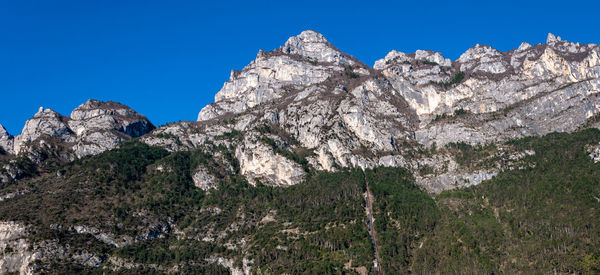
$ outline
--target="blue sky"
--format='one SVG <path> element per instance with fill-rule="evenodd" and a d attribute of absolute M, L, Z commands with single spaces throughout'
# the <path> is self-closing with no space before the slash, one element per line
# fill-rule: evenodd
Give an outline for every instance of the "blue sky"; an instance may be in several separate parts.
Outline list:
<path fill-rule="evenodd" d="M 439 1 L 197 1 L 59 1 L 0 0 L 0 121 L 12 135 L 19 134 L 25 122 L 42 106 L 53 109 L 65 115 L 89 98 L 119 101 L 145 115 L 156 125 L 182 120 L 195 120 L 200 108 L 214 101 L 214 95 L 228 78 L 230 70 L 242 68 L 254 58 L 259 49 L 271 50 L 282 45 L 288 37 L 307 29 L 313 29 L 324 34 L 331 43 L 369 65 L 392 49 L 409 52 L 419 49 L 437 50 L 453 60 L 476 43 L 487 44 L 504 51 L 516 48 L 523 40 L 535 44 L 544 42 L 549 31 L 567 40 L 588 43 L 600 43 L 599 4 L 594 1 Z"/>

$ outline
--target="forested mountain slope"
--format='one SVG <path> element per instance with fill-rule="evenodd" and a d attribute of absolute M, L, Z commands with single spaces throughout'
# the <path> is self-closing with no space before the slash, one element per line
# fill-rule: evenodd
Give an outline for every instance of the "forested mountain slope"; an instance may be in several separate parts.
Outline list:
<path fill-rule="evenodd" d="M 433 51 L 419 51 L 409 54 L 393 51 L 370 67 L 340 51 L 315 31 L 305 31 L 271 52 L 262 51 L 243 71 L 234 71 L 212 103 L 201 110 L 197 120 L 173 123 L 155 128 L 147 118 L 121 103 L 90 100 L 77 108 L 67 117 L 44 107 L 26 123 L 21 135 L 13 136 L 0 127 L 0 272 L 39 273 L 84 273 L 325 274 L 570 273 L 600 273 L 600 174 L 600 131 L 598 127 L 600 75 L 600 48 L 595 44 L 580 45 L 549 35 L 547 44 L 531 45 L 525 43 L 513 51 L 500 52 L 488 46 L 476 45 L 454 62 Z"/>

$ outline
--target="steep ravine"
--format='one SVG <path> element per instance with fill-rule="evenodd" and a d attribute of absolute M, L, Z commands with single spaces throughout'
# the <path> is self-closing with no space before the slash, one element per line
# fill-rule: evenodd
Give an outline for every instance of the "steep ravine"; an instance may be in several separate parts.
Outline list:
<path fill-rule="evenodd" d="M 373 196 L 370 191 L 368 181 L 363 170 L 362 172 L 363 178 L 365 185 L 366 190 L 365 195 L 365 200 L 366 210 L 368 221 L 368 231 L 372 242 L 374 254 L 374 265 L 376 274 L 385 274 L 381 270 L 381 262 L 378 250 L 377 241 L 377 235 L 374 223 L 372 207 Z"/>

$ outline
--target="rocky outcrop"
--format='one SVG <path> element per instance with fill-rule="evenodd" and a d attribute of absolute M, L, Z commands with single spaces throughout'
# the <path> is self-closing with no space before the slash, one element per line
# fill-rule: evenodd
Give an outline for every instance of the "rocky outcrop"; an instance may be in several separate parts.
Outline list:
<path fill-rule="evenodd" d="M 14 149 L 15 154 L 18 154 L 27 150 L 29 143 L 43 136 L 54 137 L 58 138 L 64 142 L 70 142 L 74 141 L 74 135 L 68 125 L 69 118 L 63 116 L 53 110 L 40 107 L 38 112 L 30 119 L 26 123 L 20 135 L 15 138 Z"/>
<path fill-rule="evenodd" d="M 78 137 L 73 148 L 77 156 L 80 157 L 91 154 L 96 154 L 116 147 L 120 142 L 128 140 L 132 137 L 139 137 L 151 131 L 154 127 L 150 121 L 127 106 L 114 102 L 103 102 L 95 100 L 90 100 L 73 110 L 70 117 L 69 126 Z"/>
<path fill-rule="evenodd" d="M 345 70 L 345 66 L 351 66 L 356 63 L 352 58 L 331 46 L 323 36 L 313 31 L 306 31 L 288 40 L 283 47 L 268 53 L 260 50 L 255 60 L 248 65 L 240 72 L 233 71 L 229 80 L 215 96 L 215 102 L 203 108 L 198 115 L 198 121 L 204 121 L 226 113 L 236 114 L 263 103 L 278 99 L 291 92 L 303 90 L 314 84 L 322 83 L 335 74 Z"/>
<path fill-rule="evenodd" d="M 6 134 L 3 128 L 0 132 L 0 146 L 9 153 L 20 154 L 27 152 L 34 152 L 39 147 L 40 143 L 48 143 L 47 138 L 51 138 L 52 142 L 57 142 L 71 151 L 75 157 L 81 157 L 91 154 L 96 154 L 116 147 L 119 143 L 145 134 L 155 128 L 150 121 L 127 106 L 114 102 L 103 102 L 95 100 L 89 100 L 72 111 L 71 117 L 66 117 L 52 110 L 41 107 L 37 113 L 30 119 L 26 123 L 21 134 L 14 138 Z"/>
<path fill-rule="evenodd" d="M 282 48 L 281 51 L 286 54 L 297 55 L 308 58 L 313 61 L 352 65 L 356 63 L 345 54 L 339 51 L 326 40 L 323 35 L 311 30 L 307 30 L 294 37 L 290 37 Z"/>
<path fill-rule="evenodd" d="M 217 94 L 214 103 L 201 110 L 198 123 L 185 126 L 200 129 L 234 129 L 249 135 L 278 137 L 292 148 L 309 150 L 306 159 L 313 168 L 333 171 L 340 167 L 404 166 L 416 172 L 419 161 L 412 152 L 419 146 L 431 147 L 463 142 L 474 145 L 545 134 L 555 131 L 572 131 L 585 127 L 598 127 L 600 79 L 600 48 L 593 44 L 582 45 L 565 41 L 549 33 L 546 44 L 532 45 L 523 42 L 516 50 L 501 52 L 486 45 L 475 45 L 454 61 L 444 58 L 441 53 L 421 50 L 411 53 L 392 51 L 370 68 L 338 51 L 321 36 L 311 30 L 289 39 L 284 46 L 271 52 L 262 52 L 241 72 L 233 72 L 230 79 Z M 498 173 L 490 170 L 458 175 L 451 171 L 442 176 L 417 178 L 418 182 L 430 190 L 439 190 L 481 182 Z M 257 167 L 243 148 L 256 148 L 253 159 L 269 159 L 270 153 L 255 141 L 245 140 L 228 144 L 235 147 L 242 171 L 248 174 Z M 215 137 L 200 130 L 190 138 L 178 136 L 186 145 L 199 146 Z M 267 178 L 277 178 L 278 169 L 260 169 L 261 175 Z M 278 130 L 265 133 L 263 129 Z"/>
<path fill-rule="evenodd" d="M 596 163 L 600 162 L 600 144 L 595 144 L 597 145 L 591 145 L 587 146 L 586 151 L 586 152 L 595 164 Z"/>
<path fill-rule="evenodd" d="M 126 106 L 116 102 L 103 102 L 95 100 L 90 100 L 73 110 L 70 116 L 71 120 L 69 124 L 70 126 L 78 136 L 83 135 L 87 132 L 98 130 L 113 130 L 118 131 L 132 137 L 138 137 L 143 135 L 153 128 L 152 124 L 143 116 Z"/>
<path fill-rule="evenodd" d="M 13 153 L 13 149 L 14 137 L 9 134 L 4 127 L 0 123 L 0 154 Z"/>
<path fill-rule="evenodd" d="M 245 176 L 250 184 L 254 185 L 259 181 L 268 184 L 282 186 L 287 186 L 296 184 L 300 182 L 304 179 L 305 173 L 301 166 L 293 161 L 281 155 L 274 153 L 272 149 L 257 140 L 257 136 L 247 136 L 241 146 L 237 147 L 235 154 L 240 163 L 240 173 Z"/>
<path fill-rule="evenodd" d="M 573 131 L 584 125 L 599 112 L 598 101 L 600 67 L 599 58 L 600 48 L 594 44 L 583 45 L 562 41 L 549 34 L 548 43 L 534 46 L 524 43 L 516 50 L 502 53 L 488 46 L 477 45 L 465 52 L 453 65 L 451 70 L 434 69 L 428 68 L 428 72 L 435 72 L 439 79 L 448 79 L 444 82 L 425 78 L 428 82 L 422 81 L 427 75 L 417 75 L 420 68 L 408 68 L 406 63 L 414 62 L 410 56 L 392 52 L 384 59 L 375 63 L 416 112 L 421 120 L 419 128 L 415 133 L 417 141 L 428 146 L 432 144 L 442 145 L 452 142 L 486 143 L 533 135 L 541 135 L 556 131 Z M 455 111 L 477 115 L 454 116 Z M 451 118 L 440 120 L 435 118 Z"/>
<path fill-rule="evenodd" d="M 211 189 L 217 189 L 218 187 L 218 182 L 216 178 L 211 174 L 209 172 L 205 167 L 200 167 L 193 173 L 192 178 L 195 186 L 203 190 L 204 191 L 208 191 Z"/>
<path fill-rule="evenodd" d="M 250 264 L 247 259 L 244 258 L 242 267 L 237 267 L 234 260 L 228 259 L 222 257 L 218 257 L 212 256 L 204 260 L 209 263 L 214 263 L 222 266 L 229 269 L 231 274 L 234 275 L 247 275 L 251 274 L 251 268 Z"/>
<path fill-rule="evenodd" d="M 0 164 L 0 182 L 10 182 L 35 174 L 38 168 L 44 168 L 46 164 L 53 165 L 92 154 L 97 154 L 117 147 L 119 143 L 146 134 L 155 128 L 150 121 L 127 106 L 114 102 L 103 102 L 95 100 L 89 100 L 72 111 L 70 117 L 63 116 L 53 110 L 41 107 L 37 113 L 26 122 L 21 134 L 15 137 L 8 134 L 0 124 L 0 160 L 5 160 L 5 163 Z M 17 161 L 19 157 L 24 157 L 30 160 L 35 167 L 23 166 L 23 162 Z"/>
<path fill-rule="evenodd" d="M 30 245 L 27 239 L 26 227 L 20 224 L 12 222 L 0 222 L 0 273 L 18 272 L 20 274 L 34 274 L 34 270 L 30 266 L 35 260 L 39 258 L 39 253 L 35 253 L 29 250 Z"/>
<path fill-rule="evenodd" d="M 273 153 L 270 147 L 256 143 L 270 135 L 292 150 L 307 149 L 314 153 L 306 156 L 307 161 L 319 169 L 334 170 L 338 167 L 373 167 L 379 161 L 368 158 L 370 149 L 375 152 L 387 152 L 396 150 L 397 142 L 408 139 L 415 126 L 416 116 L 398 92 L 394 90 L 390 82 L 380 75 L 373 74 L 372 69 L 331 46 L 323 36 L 313 31 L 306 31 L 288 40 L 284 46 L 271 52 L 262 52 L 241 72 L 233 72 L 231 78 L 215 96 L 215 102 L 201 110 L 197 124 L 182 123 L 182 127 L 171 125 L 163 131 L 176 135 L 182 144 L 202 145 L 206 141 L 217 142 L 214 135 L 207 134 L 207 130 L 222 127 L 244 132 L 245 136 L 255 136 L 234 145 L 241 170 L 252 183 L 256 177 L 265 178 L 267 184 L 284 185 L 296 184 L 302 180 L 301 169 L 281 168 L 292 164 L 288 159 Z M 423 61 L 433 60 L 448 65 L 449 60 L 445 59 L 438 53 L 423 51 L 418 54 Z M 156 136 L 143 138 L 150 144 L 170 144 L 169 148 L 177 147 L 173 142 L 160 139 Z M 183 129 L 187 132 L 191 135 L 178 135 Z M 216 131 L 219 135 L 228 130 Z M 198 130 L 190 131 L 189 126 Z M 155 132 L 161 133 L 163 128 Z"/>

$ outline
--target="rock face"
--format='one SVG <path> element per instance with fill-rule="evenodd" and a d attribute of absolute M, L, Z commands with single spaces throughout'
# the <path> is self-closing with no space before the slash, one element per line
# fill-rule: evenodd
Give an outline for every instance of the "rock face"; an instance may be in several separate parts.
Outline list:
<path fill-rule="evenodd" d="M 51 110 L 41 107 L 37 113 L 26 122 L 21 134 L 15 137 L 8 134 L 0 124 L 0 156 L 9 154 L 15 156 L 25 156 L 41 167 L 46 159 L 53 157 L 61 161 L 70 160 L 92 154 L 96 154 L 114 148 L 121 142 L 129 140 L 133 137 L 138 137 L 151 131 L 154 127 L 150 121 L 127 106 L 114 102 L 103 102 L 95 100 L 89 100 L 72 111 L 70 118 Z M 12 161 L 0 168 L 0 182 L 19 179 L 23 173 L 15 166 Z"/>
<path fill-rule="evenodd" d="M 95 100 L 90 100 L 73 110 L 70 116 L 72 124 L 68 124 L 79 135 L 96 130 L 116 130 L 132 137 L 138 137 L 145 134 L 153 128 L 152 124 L 143 116 L 126 106 L 115 102 L 103 102 Z"/>
<path fill-rule="evenodd" d="M 328 43 L 322 35 L 312 31 L 306 31 L 288 40 L 283 47 L 268 53 L 259 50 L 258 57 L 240 72 L 233 71 L 229 80 L 215 96 L 215 103 L 209 105 L 202 109 L 198 116 L 198 121 L 204 121 L 228 113 L 238 113 L 254 106 L 280 98 L 292 91 L 302 90 L 311 85 L 323 82 L 336 73 L 344 70 L 344 65 L 352 65 L 356 62 L 350 57 L 340 52 Z"/>
<path fill-rule="evenodd" d="M 410 131 L 415 129 L 416 116 L 407 103 L 386 79 L 372 69 L 331 46 L 323 36 L 313 31 L 306 31 L 297 36 L 290 38 L 283 47 L 268 53 L 260 51 L 256 59 L 240 72 L 233 72 L 231 78 L 215 96 L 216 102 L 203 108 L 198 117 L 200 131 L 205 133 L 218 126 L 243 131 L 248 136 L 255 136 L 236 145 L 236 156 L 240 163 L 241 171 L 252 184 L 257 176 L 274 185 L 289 185 L 301 182 L 304 173 L 300 167 L 261 143 L 261 136 L 270 135 L 275 139 L 285 132 L 281 144 L 291 150 L 306 148 L 314 153 L 305 158 L 317 169 L 334 170 L 338 167 L 372 167 L 377 163 L 369 159 L 364 154 L 355 154 L 365 148 L 375 151 L 392 152 L 396 149 L 396 142 L 410 138 Z M 213 137 L 206 135 L 202 138 L 189 138 L 184 134 L 177 137 L 185 139 L 194 147 Z M 422 58 L 448 62 L 437 53 L 422 52 Z M 257 128 L 278 132 L 268 133 L 258 133 Z M 150 144 L 158 144 L 154 139 L 148 138 Z M 223 121 L 232 123 L 223 125 Z"/>
<path fill-rule="evenodd" d="M 2 251 L 0 258 L 0 273 L 5 274 L 3 273 L 17 272 L 20 274 L 35 274 L 29 264 L 39 258 L 39 253 L 34 253 L 29 250 L 29 243 L 26 238 L 26 228 L 22 225 L 12 222 L 0 222 L 0 251 Z"/>
<path fill-rule="evenodd" d="M 73 110 L 70 117 L 69 126 L 77 136 L 77 141 L 73 148 L 78 158 L 86 155 L 99 153 L 109 149 L 115 148 L 117 144 L 123 141 L 128 140 L 132 137 L 139 137 L 151 131 L 154 127 L 150 121 L 127 106 L 114 102 L 103 102 L 95 100 L 90 100 Z"/>
<path fill-rule="evenodd" d="M 0 124 L 0 153 L 6 154 L 7 153 L 13 153 L 13 151 L 14 137 L 9 134 L 4 127 Z"/>
<path fill-rule="evenodd" d="M 297 36 L 289 38 L 281 50 L 284 54 L 297 55 L 302 56 L 318 62 L 327 62 L 331 63 L 353 65 L 355 62 L 351 60 L 348 56 L 342 53 L 334 47 L 320 34 L 311 30 L 307 30 Z"/>
<path fill-rule="evenodd" d="M 58 113 L 50 109 L 45 109 L 41 106 L 39 110 L 31 119 L 29 119 L 26 123 L 22 131 L 22 133 L 15 138 L 14 151 L 17 155 L 18 154 L 25 150 L 27 145 L 31 142 L 43 136 L 54 137 L 58 138 L 62 141 L 67 142 L 72 142 L 74 137 L 73 133 L 68 126 L 69 118 L 65 117 Z"/>
<path fill-rule="evenodd" d="M 287 40 L 283 47 L 270 52 L 260 51 L 256 58 L 240 72 L 234 72 L 215 97 L 215 102 L 202 109 L 196 123 L 171 124 L 155 132 L 175 135 L 178 139 L 147 136 L 143 139 L 150 144 L 161 145 L 171 150 L 179 150 L 201 146 L 207 141 L 216 142 L 224 134 L 234 131 L 253 137 L 227 143 L 234 148 L 243 173 L 252 183 L 257 175 L 276 185 L 295 184 L 301 177 L 290 166 L 284 169 L 278 166 L 287 163 L 278 158 L 283 149 L 290 151 L 304 150 L 304 157 L 312 168 L 331 171 L 344 167 L 404 166 L 416 172 L 424 158 L 413 152 L 420 147 L 444 146 L 451 143 L 484 144 L 528 136 L 542 135 L 555 131 L 572 131 L 585 127 L 598 127 L 597 117 L 600 112 L 600 47 L 594 44 L 582 45 L 565 41 L 549 33 L 546 44 L 532 45 L 524 43 L 514 50 L 503 53 L 486 45 L 475 45 L 453 62 L 437 52 L 419 50 L 414 53 L 390 52 L 371 68 L 337 50 L 321 35 L 313 31 L 306 31 Z M 470 174 L 444 174 L 443 178 L 417 177 L 417 183 L 434 192 L 454 187 L 457 181 L 476 183 L 491 177 L 498 172 L 497 168 L 489 170 L 474 171 Z M 265 139 L 274 141 L 274 146 L 263 146 Z"/>
<path fill-rule="evenodd" d="M 596 163 L 600 162 L 600 144 L 595 144 L 597 145 L 589 146 L 588 147 L 586 151 L 586 152 L 593 161 L 595 163 Z"/>
<path fill-rule="evenodd" d="M 304 179 L 305 173 L 300 165 L 290 160 L 279 154 L 275 154 L 271 148 L 261 142 L 258 142 L 256 136 L 246 136 L 242 145 L 238 146 L 235 153 L 240 162 L 241 174 L 246 176 L 250 184 L 255 185 L 258 180 L 262 180 L 265 183 L 283 186 L 288 186 L 300 182 Z"/>
<path fill-rule="evenodd" d="M 19 154 L 33 150 L 33 145 L 45 138 L 53 138 L 55 142 L 64 143 L 63 145 L 72 150 L 76 157 L 81 157 L 91 154 L 96 154 L 109 149 L 115 148 L 119 142 L 143 135 L 155 128 L 150 121 L 127 106 L 114 102 L 103 102 L 95 100 L 90 100 L 73 110 L 70 117 L 66 117 L 52 110 L 41 107 L 34 117 L 27 121 L 21 134 L 14 138 L 14 144 L 11 149 L 11 136 L 2 135 L 0 145 L 8 152 Z"/>
<path fill-rule="evenodd" d="M 218 187 L 217 183 L 218 185 L 217 179 L 213 175 L 209 173 L 208 169 L 204 168 L 205 167 L 200 167 L 192 176 L 192 180 L 194 181 L 194 185 L 199 188 L 205 191 L 209 191 L 211 189 L 217 189 Z"/>

